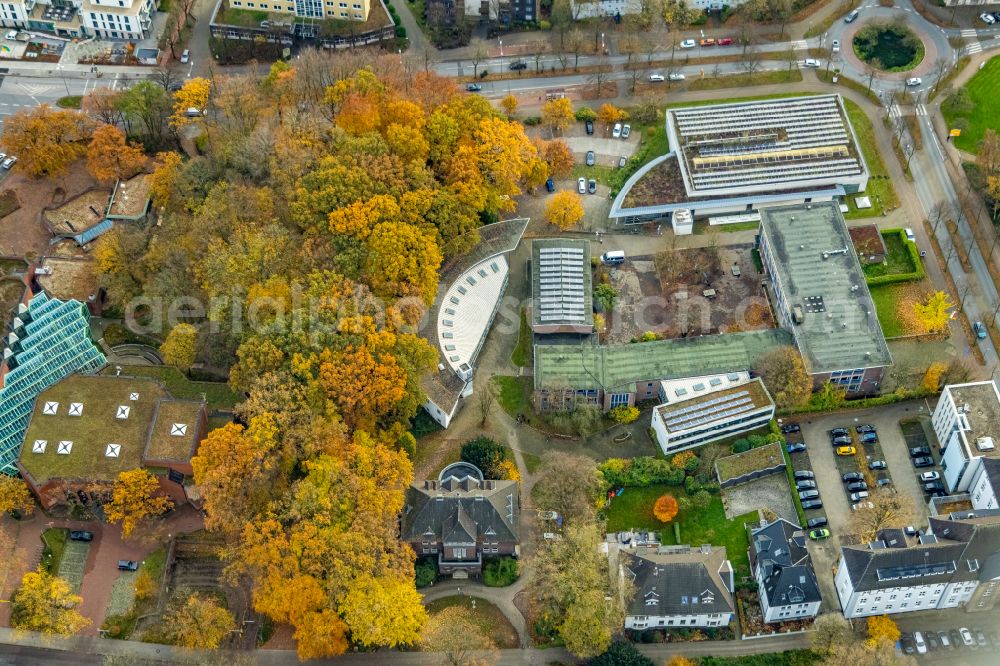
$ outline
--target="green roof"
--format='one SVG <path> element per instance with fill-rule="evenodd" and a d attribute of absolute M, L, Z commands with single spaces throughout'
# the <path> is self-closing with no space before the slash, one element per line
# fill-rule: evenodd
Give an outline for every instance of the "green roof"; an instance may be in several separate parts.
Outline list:
<path fill-rule="evenodd" d="M 863 273 L 837 202 L 814 203 L 761 209 L 764 260 L 778 296 L 776 306 L 780 317 L 790 325 L 807 370 L 810 374 L 821 374 L 834 371 L 886 366 L 891 364 L 891 359 Z M 801 308 L 802 323 L 792 323 L 789 314 L 797 306 Z"/>
<path fill-rule="evenodd" d="M 593 389 L 632 391 L 636 382 L 680 378 L 750 369 L 757 359 L 777 347 L 793 344 L 791 337 L 785 330 L 774 329 L 722 335 L 712 335 L 620 345 L 535 345 L 535 388 L 588 390 Z"/>
<path fill-rule="evenodd" d="M 146 460 L 181 462 L 188 462 L 193 455 L 198 442 L 200 414 L 203 406 L 200 402 L 185 400 L 164 399 L 158 402 L 155 410 L 154 421 L 150 428 L 145 454 Z"/>

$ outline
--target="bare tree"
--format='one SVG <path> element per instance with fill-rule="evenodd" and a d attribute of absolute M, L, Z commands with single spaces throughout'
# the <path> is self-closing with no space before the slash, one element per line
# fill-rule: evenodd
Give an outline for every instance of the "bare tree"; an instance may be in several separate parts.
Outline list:
<path fill-rule="evenodd" d="M 864 70 L 869 79 L 868 84 L 867 91 L 870 95 L 874 79 L 878 71 L 882 67 L 879 59 L 875 58 L 870 62 L 865 64 Z"/>
<path fill-rule="evenodd" d="M 489 383 L 488 383 L 479 391 L 478 406 L 481 418 L 480 425 L 481 427 L 485 426 L 486 421 L 492 409 L 494 402 L 494 395 Z"/>
<path fill-rule="evenodd" d="M 168 92 L 172 84 L 178 81 L 180 77 L 172 69 L 165 67 L 157 67 L 153 73 L 152 79 L 163 87 Z"/>
<path fill-rule="evenodd" d="M 483 39 L 477 37 L 470 40 L 470 48 L 471 54 L 470 58 L 474 67 L 474 78 L 478 78 L 478 67 L 480 63 L 488 57 L 488 50 L 487 45 Z"/>
<path fill-rule="evenodd" d="M 761 66 L 761 53 L 755 48 L 746 48 L 741 56 L 741 67 L 751 81 L 755 75 L 759 70 Z"/>
<path fill-rule="evenodd" d="M 541 73 L 541 62 L 548 49 L 547 43 L 541 40 L 533 42 L 533 56 L 535 65 L 536 73 Z"/>
<path fill-rule="evenodd" d="M 437 50 L 430 41 L 426 41 L 423 46 L 421 51 L 421 55 L 423 63 L 423 68 L 425 72 L 430 71 L 432 65 L 437 62 L 437 57 L 438 55 Z"/>
<path fill-rule="evenodd" d="M 830 612 L 818 616 L 814 623 L 814 631 L 810 637 L 810 646 L 814 652 L 824 655 L 829 655 L 835 652 L 837 646 L 852 639 L 852 630 L 846 619 L 839 613 Z"/>
<path fill-rule="evenodd" d="M 950 68 L 950 62 L 945 58 L 941 57 L 936 60 L 929 74 L 934 80 L 934 82 L 930 90 L 928 97 L 935 94 Z"/>
<path fill-rule="evenodd" d="M 876 489 L 871 492 L 869 499 L 856 510 L 850 520 L 850 530 L 858 535 L 861 543 L 872 541 L 880 530 L 890 527 L 902 527 L 911 523 L 916 519 L 917 513 L 912 499 L 906 494 Z"/>
<path fill-rule="evenodd" d="M 574 70 L 578 70 L 578 65 L 579 57 L 586 44 L 586 38 L 582 31 L 573 28 L 568 34 L 566 39 L 567 47 L 574 57 Z"/>

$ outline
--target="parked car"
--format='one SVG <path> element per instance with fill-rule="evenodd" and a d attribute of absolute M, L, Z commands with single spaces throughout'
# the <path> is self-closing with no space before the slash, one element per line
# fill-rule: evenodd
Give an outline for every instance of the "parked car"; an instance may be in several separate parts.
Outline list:
<path fill-rule="evenodd" d="M 864 433 L 860 435 L 860 441 L 864 444 L 873 444 L 879 442 L 878 437 L 876 433 Z"/>
<path fill-rule="evenodd" d="M 963 627 L 959 629 L 959 633 L 962 641 L 965 646 L 970 647 L 975 646 L 975 640 L 969 629 Z"/>
<path fill-rule="evenodd" d="M 526 70 L 528 67 L 528 63 L 521 61 L 517 61 L 510 63 L 509 68 L 512 71 Z"/>
<path fill-rule="evenodd" d="M 819 68 L 822 66 L 821 61 L 817 59 L 808 58 L 804 60 L 804 66 L 807 68 Z"/>
<path fill-rule="evenodd" d="M 480 92 L 482 89 L 481 84 L 471 83 L 466 86 L 466 90 L 469 92 Z"/>
<path fill-rule="evenodd" d="M 900 639 L 900 646 L 905 654 L 910 655 L 915 652 L 915 648 L 914 644 L 913 639 L 909 634 L 903 634 Z"/>
<path fill-rule="evenodd" d="M 928 456 L 920 456 L 912 459 L 912 462 L 915 468 L 929 467 L 934 465 L 934 461 L 932 457 Z"/>
<path fill-rule="evenodd" d="M 685 75 L 681 73 L 671 73 L 669 76 L 669 80 L 674 82 L 681 81 L 685 80 Z"/>
<path fill-rule="evenodd" d="M 624 139 L 628 139 L 631 129 L 630 124 L 626 124 L 622 127 L 622 131 L 621 138 Z"/>
<path fill-rule="evenodd" d="M 794 472 L 793 477 L 796 480 L 811 480 L 815 478 L 815 473 L 811 471 L 807 470 L 802 470 Z"/>
<path fill-rule="evenodd" d="M 136 571 L 138 568 L 138 562 L 130 560 L 119 560 L 117 564 L 117 569 L 125 571 Z"/>
<path fill-rule="evenodd" d="M 585 130 L 587 135 L 594 135 L 594 125 L 592 120 L 585 120 Z"/>
<path fill-rule="evenodd" d="M 190 53 L 189 49 L 184 49 L 181 55 L 180 60 L 181 64 L 187 64 L 190 60 Z"/>
<path fill-rule="evenodd" d="M 853 9 L 844 19 L 844 23 L 851 23 L 857 19 L 859 15 L 859 10 Z"/>
<path fill-rule="evenodd" d="M 976 639 L 977 644 L 981 647 L 987 647 L 988 643 L 986 636 L 982 630 L 978 629 L 974 629 L 973 632 Z"/>
<path fill-rule="evenodd" d="M 832 439 L 832 444 L 836 446 L 849 445 L 853 442 L 849 436 L 839 436 Z"/>
<path fill-rule="evenodd" d="M 658 73 L 650 74 L 649 79 L 650 82 L 662 82 L 666 80 L 663 74 Z"/>
<path fill-rule="evenodd" d="M 866 491 L 860 491 L 856 492 L 852 492 L 849 496 L 851 502 L 859 502 L 869 497 L 869 493 Z"/>
<path fill-rule="evenodd" d="M 922 85 L 922 79 L 919 77 L 911 77 L 911 78 L 906 79 L 905 85 L 909 87 L 916 87 Z"/>
<path fill-rule="evenodd" d="M 553 180 L 550 176 L 546 181 L 545 185 L 548 192 L 551 193 L 555 191 L 555 185 Z"/>
<path fill-rule="evenodd" d="M 620 138 L 622 131 L 622 123 L 615 123 L 612 133 L 613 138 Z"/>
<path fill-rule="evenodd" d="M 590 179 L 588 182 L 588 190 L 589 194 L 596 194 L 597 190 L 597 183 L 595 179 Z"/>
<path fill-rule="evenodd" d="M 680 44 L 680 48 L 684 49 L 695 48 L 696 44 L 695 40 L 691 39 L 685 39 Z"/>
<path fill-rule="evenodd" d="M 801 504 L 803 510 L 819 509 L 823 507 L 823 502 L 819 499 L 810 500 L 802 501 Z"/>
<path fill-rule="evenodd" d="M 18 34 L 17 30 L 13 30 L 6 32 L 5 37 L 6 40 L 16 40 L 17 34 Z"/>
<path fill-rule="evenodd" d="M 954 645 L 951 641 L 946 631 L 939 631 L 937 634 L 938 639 L 942 648 L 945 649 L 954 649 Z"/>
<path fill-rule="evenodd" d="M 9 169 L 15 164 L 17 160 L 17 156 L 9 156 L 4 160 L 0 166 L 5 169 Z"/>
<path fill-rule="evenodd" d="M 803 491 L 799 491 L 798 495 L 800 500 L 810 500 L 819 498 L 819 490 L 805 490 Z"/>
<path fill-rule="evenodd" d="M 75 541 L 88 542 L 92 541 L 94 536 L 92 532 L 86 531 L 74 530 L 76 531 L 70 531 L 69 535 L 69 539 Z"/>
<path fill-rule="evenodd" d="M 859 472 L 850 472 L 843 474 L 842 479 L 844 483 L 851 482 L 860 481 L 864 479 L 864 475 Z"/>
<path fill-rule="evenodd" d="M 892 485 L 892 480 L 887 477 L 883 477 L 876 480 L 876 486 L 881 488 L 882 487 L 887 487 Z"/>
<path fill-rule="evenodd" d="M 874 509 L 874 504 L 870 501 L 865 501 L 851 504 L 851 511 L 857 511 L 863 509 Z"/>
<path fill-rule="evenodd" d="M 796 423 L 789 423 L 781 426 L 781 432 L 787 434 L 792 433 L 796 433 L 801 431 L 801 426 Z"/>
<path fill-rule="evenodd" d="M 591 150 L 586 152 L 585 162 L 587 166 L 594 166 L 596 161 L 595 152 Z"/>
<path fill-rule="evenodd" d="M 866 490 L 868 489 L 866 481 L 857 481 L 850 483 L 846 486 L 847 491 L 854 492 Z"/>
<path fill-rule="evenodd" d="M 807 527 L 811 529 L 812 528 L 820 527 L 824 526 L 828 524 L 828 520 L 824 515 L 819 517 L 810 519 L 807 520 Z"/>
<path fill-rule="evenodd" d="M 924 639 L 922 632 L 916 631 L 913 635 L 915 647 L 918 654 L 925 654 L 928 650 L 927 645 Z"/>
<path fill-rule="evenodd" d="M 803 452 L 807 450 L 806 444 L 802 443 L 791 443 L 786 445 L 786 449 L 788 453 L 792 453 Z"/>
<path fill-rule="evenodd" d="M 705 38 L 700 40 L 699 44 L 703 47 L 712 46 L 716 45 L 717 41 L 713 38 Z"/>
<path fill-rule="evenodd" d="M 987 331 L 985 327 L 981 321 L 976 321 L 973 326 L 977 339 L 985 339 L 987 336 Z"/>
<path fill-rule="evenodd" d="M 920 446 L 916 447 L 909 448 L 909 454 L 911 457 L 926 456 L 931 455 L 931 451 L 929 447 L 925 446 Z"/>
<path fill-rule="evenodd" d="M 719 38 L 717 42 L 718 45 L 722 46 L 726 46 L 731 45 L 733 41 L 732 38 L 725 37 L 723 38 Z"/>
<path fill-rule="evenodd" d="M 812 480 L 801 480 L 796 482 L 796 490 L 805 490 L 816 489 L 816 482 Z"/>
<path fill-rule="evenodd" d="M 831 52 L 836 53 L 840 51 L 840 41 L 838 40 L 833 40 L 831 46 Z"/>
<path fill-rule="evenodd" d="M 962 637 L 960 633 L 957 629 L 951 629 L 949 632 L 949 638 L 951 639 L 951 643 L 956 647 L 963 645 L 963 641 Z"/>
<path fill-rule="evenodd" d="M 582 177 L 578 179 L 578 192 L 581 194 L 585 194 L 587 190 L 587 186 L 586 179 Z"/>
<path fill-rule="evenodd" d="M 883 460 L 877 460 L 869 462 L 869 470 L 883 470 L 887 468 L 887 463 Z"/>
<path fill-rule="evenodd" d="M 831 536 L 830 530 L 825 528 L 818 529 L 814 529 L 809 532 L 810 539 L 816 540 L 820 540 L 828 538 Z"/>
<path fill-rule="evenodd" d="M 855 430 L 859 433 L 876 433 L 877 431 L 876 426 L 869 424 L 864 424 L 856 426 Z"/>
<path fill-rule="evenodd" d="M 846 456 L 855 455 L 857 451 L 854 446 L 840 446 L 836 448 L 836 455 L 841 456 Z"/>
<path fill-rule="evenodd" d="M 627 161 L 627 157 L 625 156 L 621 156 L 618 163 L 618 168 L 624 168 L 626 165 Z"/>
<path fill-rule="evenodd" d="M 927 472 L 919 473 L 919 478 L 921 482 L 929 482 L 939 480 L 941 476 L 939 472 L 935 471 L 931 471 Z"/>
<path fill-rule="evenodd" d="M 833 429 L 829 431 L 830 436 L 832 437 L 845 436 L 849 436 L 849 430 L 846 428 L 839 427 Z"/>
<path fill-rule="evenodd" d="M 996 20 L 992 14 L 985 12 L 979 15 L 980 20 L 990 25 L 996 23 Z"/>
<path fill-rule="evenodd" d="M 927 493 L 931 493 L 945 490 L 944 485 L 939 481 L 936 481 L 928 483 L 922 484 L 923 491 Z"/>

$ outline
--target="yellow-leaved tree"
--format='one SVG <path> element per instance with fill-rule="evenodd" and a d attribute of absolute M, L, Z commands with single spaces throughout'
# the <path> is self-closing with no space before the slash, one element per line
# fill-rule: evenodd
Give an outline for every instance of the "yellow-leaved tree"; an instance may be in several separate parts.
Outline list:
<path fill-rule="evenodd" d="M 599 109 L 597 114 L 599 121 L 609 126 L 626 119 L 626 113 L 621 109 L 609 103 L 604 103 Z"/>
<path fill-rule="evenodd" d="M 197 353 L 197 345 L 198 331 L 193 325 L 186 323 L 179 323 L 172 328 L 159 349 L 166 364 L 175 366 L 185 371 L 189 370 L 194 361 Z"/>
<path fill-rule="evenodd" d="M 516 113 L 519 104 L 516 96 L 509 93 L 500 102 L 501 107 L 508 118 L 512 118 Z"/>
<path fill-rule="evenodd" d="M 96 128 L 87 149 L 87 169 L 95 179 L 104 183 L 111 183 L 118 179 L 128 179 L 143 169 L 146 163 L 146 158 L 141 145 L 127 142 L 124 132 L 116 126 L 103 124 Z"/>
<path fill-rule="evenodd" d="M 899 640 L 901 633 L 897 625 L 890 617 L 883 615 L 869 617 L 867 620 L 867 634 L 866 645 L 869 647 L 875 647 L 881 643 L 893 645 Z"/>
<path fill-rule="evenodd" d="M 937 391 L 940 387 L 942 378 L 947 369 L 947 365 L 943 362 L 935 361 L 930 365 L 926 371 L 921 384 L 923 388 L 929 391 Z"/>
<path fill-rule="evenodd" d="M 81 597 L 74 594 L 68 582 L 50 574 L 40 567 L 35 571 L 25 574 L 11 601 L 11 617 L 10 624 L 12 628 L 39 632 L 44 634 L 68 636 L 78 632 L 91 623 L 76 609 L 82 601 Z"/>
<path fill-rule="evenodd" d="M 351 628 L 352 640 L 366 647 L 383 646 L 394 647 L 413 643 L 427 618 L 426 612 L 421 602 L 422 596 L 410 581 L 390 576 L 377 577 L 362 574 L 348 589 L 338 608 L 344 620 Z M 380 621 L 392 612 L 394 622 L 388 623 Z"/>
<path fill-rule="evenodd" d="M 31 494 L 25 482 L 20 478 L 0 475 L 0 514 L 12 512 L 19 512 L 29 516 L 34 510 L 34 502 Z"/>
<path fill-rule="evenodd" d="M 562 190 L 553 195 L 547 205 L 545 211 L 546 221 L 564 231 L 569 230 L 582 220 L 584 213 L 581 197 L 576 193 L 566 190 Z"/>
<path fill-rule="evenodd" d="M 159 482 L 151 473 L 144 469 L 135 469 L 121 472 L 114 483 L 111 502 L 105 506 L 106 517 L 110 523 L 122 522 L 122 538 L 128 538 L 136 526 L 144 519 L 161 515 L 174 505 L 168 496 L 160 494 Z"/>
<path fill-rule="evenodd" d="M 170 120 L 171 124 L 177 127 L 190 123 L 201 118 L 207 106 L 211 85 L 210 80 L 200 77 L 196 77 L 187 81 L 174 95 L 174 110 Z"/>
<path fill-rule="evenodd" d="M 549 126 L 553 135 L 557 132 L 561 132 L 574 121 L 574 114 L 571 102 L 568 98 L 556 98 L 548 101 L 544 103 L 541 109 L 541 116 L 543 123 Z"/>
<path fill-rule="evenodd" d="M 198 594 L 191 594 L 182 603 L 178 603 L 169 608 L 163 619 L 165 633 L 170 643 L 177 646 L 194 649 L 217 649 L 227 634 L 235 629 L 235 621 L 232 614 L 220 605 L 216 599 Z"/>
<path fill-rule="evenodd" d="M 93 129 L 93 121 L 77 111 L 58 109 L 43 104 L 28 110 L 22 110 L 6 118 L 0 140 L 0 148 L 9 155 L 15 155 L 19 158 L 15 168 L 32 176 L 58 177 L 65 173 L 70 164 L 86 154 L 88 141 Z"/>
<path fill-rule="evenodd" d="M 919 321 L 927 332 L 943 332 L 947 327 L 950 316 L 950 311 L 955 305 L 944 291 L 937 291 L 927 295 L 924 302 L 914 303 L 914 311 Z"/>

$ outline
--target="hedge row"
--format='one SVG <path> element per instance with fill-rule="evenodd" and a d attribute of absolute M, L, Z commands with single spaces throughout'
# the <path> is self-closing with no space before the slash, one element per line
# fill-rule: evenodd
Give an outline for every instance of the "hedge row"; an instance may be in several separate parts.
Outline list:
<path fill-rule="evenodd" d="M 822 406 L 817 407 L 808 405 L 801 407 L 778 410 L 779 416 L 789 416 L 799 414 L 855 409 L 864 409 L 892 404 L 905 401 L 929 397 L 937 394 L 937 391 L 928 390 L 921 387 L 916 389 L 901 389 L 896 392 L 876 397 L 853 400 L 846 400 L 832 409 Z"/>
<path fill-rule="evenodd" d="M 805 513 L 802 507 L 800 499 L 797 492 L 794 477 L 794 471 L 790 457 L 785 447 L 781 447 L 782 452 L 786 465 L 786 474 L 790 487 L 792 497 L 799 522 L 801 527 L 806 527 L 807 521 Z"/>
<path fill-rule="evenodd" d="M 882 231 L 882 236 L 898 234 L 909 254 L 912 265 L 916 267 L 915 271 L 907 273 L 887 275 L 865 279 L 869 287 L 873 286 L 920 280 L 925 277 L 925 272 L 918 248 L 914 242 L 907 240 L 904 229 L 889 229 Z"/>

